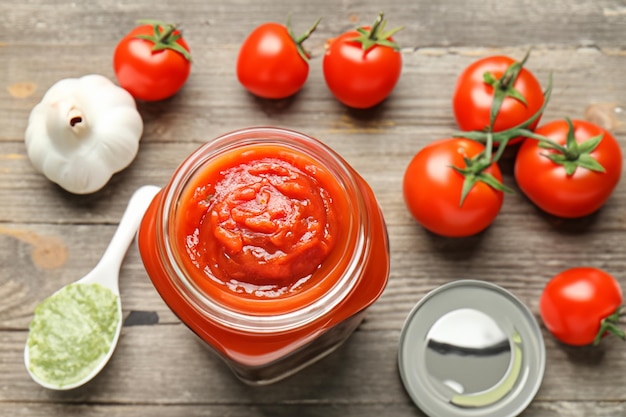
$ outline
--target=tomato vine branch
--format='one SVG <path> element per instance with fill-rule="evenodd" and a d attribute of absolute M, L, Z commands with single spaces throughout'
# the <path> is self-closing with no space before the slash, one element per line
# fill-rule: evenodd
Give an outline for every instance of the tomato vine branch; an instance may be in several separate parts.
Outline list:
<path fill-rule="evenodd" d="M 513 190 L 503 184 L 491 175 L 485 172 L 487 168 L 500 159 L 509 140 L 518 136 L 522 136 L 520 132 L 531 132 L 525 129 L 541 116 L 549 100 L 552 90 L 552 74 L 550 74 L 547 88 L 544 93 L 544 102 L 538 111 L 522 123 L 510 129 L 499 132 L 493 131 L 496 118 L 500 110 L 504 97 L 511 96 L 526 104 L 526 100 L 513 86 L 529 55 L 529 51 L 521 61 L 511 64 L 500 79 L 495 79 L 491 73 L 486 72 L 484 76 L 485 82 L 494 87 L 494 98 L 491 109 L 489 127 L 483 131 L 459 132 L 453 136 L 461 137 L 477 141 L 485 144 L 485 150 L 472 159 L 465 158 L 466 168 L 451 167 L 465 176 L 460 203 L 461 206 L 474 185 L 479 181 L 483 182 L 496 190 L 513 193 Z M 494 142 L 499 145 L 494 156 L 493 152 Z"/>
<path fill-rule="evenodd" d="M 483 79 L 485 83 L 493 87 L 494 91 L 494 95 L 492 105 L 490 111 L 490 129 L 492 130 L 503 103 L 506 97 L 511 97 L 521 102 L 526 106 L 527 102 L 525 98 L 518 90 L 513 87 L 523 67 L 529 56 L 530 52 L 529 50 L 521 61 L 517 61 L 511 64 L 500 78 L 496 79 L 494 75 L 490 72 L 485 72 L 483 75 Z"/>
<path fill-rule="evenodd" d="M 601 142 L 603 138 L 603 134 L 592 137 L 581 143 L 577 143 L 574 134 L 574 127 L 570 119 L 566 118 L 569 127 L 566 144 L 561 145 L 546 137 L 527 130 L 520 130 L 520 135 L 533 139 L 538 140 L 541 148 L 553 150 L 554 152 L 541 154 L 557 164 L 563 165 L 568 176 L 573 175 L 578 167 L 597 172 L 605 172 L 604 167 L 590 154 Z"/>
<path fill-rule="evenodd" d="M 550 99 L 552 91 L 552 74 L 550 74 L 547 87 L 544 93 L 544 102 L 537 112 L 520 124 L 509 129 L 498 132 L 492 132 L 493 136 L 493 142 L 499 144 L 498 152 L 494 158 L 494 162 L 497 162 L 502 153 L 500 150 L 505 148 L 509 140 L 532 131 L 527 129 L 533 122 L 539 118 L 545 109 Z M 489 132 L 476 130 L 477 131 L 463 132 L 459 132 L 454 135 L 456 137 L 462 137 L 474 140 L 482 143 L 486 143 Z"/>
<path fill-rule="evenodd" d="M 450 167 L 461 174 L 465 177 L 462 188 L 460 206 L 462 206 L 469 193 L 478 182 L 482 182 L 495 189 L 500 191 L 512 193 L 514 191 L 506 186 L 493 176 L 485 171 L 492 165 L 492 132 L 487 132 L 487 145 L 484 151 L 472 158 L 464 157 L 465 168 L 460 168 L 452 165 Z"/>

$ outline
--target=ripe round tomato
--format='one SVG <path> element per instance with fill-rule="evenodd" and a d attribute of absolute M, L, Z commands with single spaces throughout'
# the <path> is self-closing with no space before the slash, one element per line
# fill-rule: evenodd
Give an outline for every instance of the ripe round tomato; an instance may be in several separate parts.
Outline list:
<path fill-rule="evenodd" d="M 571 176 L 567 171 L 567 165 L 553 162 L 548 156 L 558 154 L 558 150 L 542 148 L 539 141 L 529 138 L 520 147 L 515 160 L 514 175 L 520 189 L 533 203 L 546 212 L 564 218 L 577 218 L 591 214 L 603 206 L 612 193 L 620 178 L 622 169 L 622 152 L 616 139 L 607 131 L 589 122 L 578 120 L 573 120 L 575 142 L 580 144 L 599 135 L 604 135 L 599 144 L 588 152 L 582 152 L 578 160 L 582 161 L 582 165 L 577 167 Z M 564 120 L 558 120 L 546 124 L 536 129 L 534 133 L 548 138 L 560 145 L 566 144 L 570 125 Z M 604 168 L 604 172 L 595 171 L 586 167 L 590 158 L 596 161 Z"/>
<path fill-rule="evenodd" d="M 175 26 L 163 23 L 141 25 L 130 31 L 118 44 L 114 52 L 113 63 L 115 73 L 120 86 L 127 90 L 138 100 L 153 101 L 161 100 L 170 97 L 180 90 L 188 78 L 191 67 L 191 59 L 188 45 L 182 37 L 181 32 L 175 29 Z"/>
<path fill-rule="evenodd" d="M 616 326 L 622 301 L 622 291 L 620 285 L 611 275 L 604 271 L 593 267 L 577 267 L 563 271 L 552 278 L 545 287 L 540 298 L 539 308 L 542 319 L 548 329 L 556 338 L 564 343 L 577 346 L 588 345 L 596 342 L 608 332 L 613 332 L 623 338 L 623 333 Z M 605 319 L 605 327 L 601 326 Z"/>
<path fill-rule="evenodd" d="M 236 71 L 239 82 L 251 93 L 263 98 L 272 99 L 279 99 L 288 97 L 299 91 L 307 79 L 309 71 L 308 55 L 301 45 L 316 28 L 319 19 L 308 32 L 298 39 L 294 38 L 288 26 L 272 22 L 262 24 L 251 32 L 241 46 L 237 60 Z"/>
<path fill-rule="evenodd" d="M 481 181 L 476 182 L 467 195 L 462 205 L 460 203 L 465 176 L 451 167 L 466 168 L 464 157 L 471 158 L 481 153 L 484 149 L 484 145 L 472 140 L 461 138 L 451 138 L 434 142 L 421 149 L 410 162 L 405 172 L 403 184 L 403 193 L 405 202 L 413 217 L 425 228 L 437 234 L 448 237 L 463 237 L 473 235 L 487 228 L 495 219 L 503 203 L 503 192 L 492 187 Z M 501 182 L 502 178 L 499 167 L 492 163 L 484 172 Z"/>
<path fill-rule="evenodd" d="M 459 76 L 453 95 L 453 112 L 458 125 L 463 131 L 484 130 L 489 128 L 491 110 L 495 92 L 494 86 L 486 82 L 484 78 L 485 73 L 489 73 L 497 80 L 501 79 L 509 67 L 517 61 L 507 56 L 490 56 L 478 60 L 468 66 Z M 540 83 L 531 72 L 522 67 L 512 87 L 526 100 L 526 105 L 517 98 L 508 95 L 504 99 L 494 123 L 493 131 L 498 132 L 512 128 L 524 122 L 540 110 L 544 102 L 544 98 Z M 539 121 L 539 117 L 527 128 L 532 131 Z M 515 138 L 508 143 L 511 144 L 520 141 L 524 138 Z"/>
<path fill-rule="evenodd" d="M 378 29 L 383 20 L 380 14 L 378 24 L 371 27 L 366 26 L 359 29 L 346 32 L 332 40 L 327 47 L 323 60 L 323 74 L 328 88 L 339 101 L 349 107 L 362 109 L 372 107 L 386 99 L 395 86 L 400 76 L 402 67 L 402 57 L 389 32 L 378 34 Z"/>

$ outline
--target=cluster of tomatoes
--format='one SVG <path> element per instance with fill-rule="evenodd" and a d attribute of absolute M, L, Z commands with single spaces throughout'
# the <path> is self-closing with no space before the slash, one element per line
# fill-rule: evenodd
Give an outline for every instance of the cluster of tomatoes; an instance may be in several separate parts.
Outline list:
<path fill-rule="evenodd" d="M 505 56 L 491 56 L 475 61 L 460 74 L 453 96 L 453 113 L 461 131 L 452 137 L 435 141 L 421 149 L 409 163 L 403 180 L 403 194 L 409 211 L 420 224 L 431 232 L 448 237 L 462 237 L 480 233 L 492 223 L 500 211 L 505 192 L 512 191 L 503 184 L 498 162 L 506 146 L 519 145 L 515 159 L 514 174 L 517 186 L 538 207 L 555 216 L 573 218 L 589 215 L 599 209 L 610 196 L 621 175 L 622 154 L 616 139 L 603 128 L 582 120 L 556 120 L 537 127 L 551 92 L 551 82 L 545 92 L 536 78 L 525 66 L 526 58 L 519 62 Z M 385 31 L 385 22 L 381 13 L 373 25 L 346 32 L 329 42 L 323 58 L 323 73 L 328 88 L 341 103 L 354 108 L 369 108 L 383 101 L 391 93 L 399 78 L 402 65 L 401 55 L 392 35 L 401 28 Z M 618 328 L 622 298 L 621 288 L 612 276 L 600 269 L 584 267 L 566 270 L 556 276 L 546 285 L 540 300 L 540 313 L 548 329 L 562 342 L 573 345 L 585 345 L 597 342 L 609 332 L 625 339 L 625 333 Z M 151 101 L 162 100 L 175 94 L 185 83 L 190 73 L 191 59 L 189 48 L 176 26 L 156 21 L 145 21 L 121 40 L 114 53 L 114 70 L 119 83 L 138 100 Z M 302 88 L 309 74 L 309 53 L 301 46 L 317 27 L 319 20 L 303 35 L 296 38 L 288 24 L 265 23 L 254 29 L 244 41 L 239 52 L 236 71 L 240 83 L 252 93 L 262 98 L 277 99 L 291 96 Z"/>
<path fill-rule="evenodd" d="M 549 97 L 550 87 L 545 94 L 536 78 L 523 64 L 505 56 L 491 56 L 473 62 L 459 76 L 452 100 L 454 116 L 461 131 L 454 137 L 431 143 L 420 151 L 410 163 L 405 174 L 403 187 L 406 204 L 417 221 L 430 231 L 448 237 L 464 237 L 480 233 L 494 221 L 503 203 L 503 193 L 510 190 L 502 184 L 502 175 L 497 163 L 504 147 L 520 143 L 515 159 L 514 174 L 517 186 L 533 203 L 546 212 L 559 217 L 574 218 L 585 216 L 597 211 L 608 199 L 620 179 L 622 166 L 622 154 L 618 143 L 612 134 L 599 126 L 582 120 L 556 120 L 537 127 Z"/>
<path fill-rule="evenodd" d="M 342 104 L 355 108 L 370 108 L 381 102 L 391 93 L 401 75 L 402 61 L 398 46 L 391 36 L 400 29 L 385 30 L 385 21 L 381 12 L 373 24 L 345 32 L 328 42 L 323 59 L 323 75 L 329 90 Z M 308 77 L 309 67 L 309 54 L 301 45 L 317 27 L 319 20 L 302 36 L 296 37 L 293 33 L 288 22 L 286 26 L 278 23 L 266 23 L 259 26 L 244 40 L 239 53 L 236 70 L 240 83 L 252 93 L 262 98 L 277 99 L 289 97 L 300 90 Z"/>
<path fill-rule="evenodd" d="M 563 218 L 578 218 L 595 212 L 607 201 L 620 179 L 622 167 L 622 153 L 618 143 L 611 133 L 597 125 L 581 120 L 556 120 L 537 127 L 551 93 L 551 83 L 544 93 L 535 76 L 523 67 L 527 57 L 520 62 L 505 56 L 491 56 L 473 62 L 460 74 L 452 99 L 454 116 L 461 131 L 453 137 L 432 142 L 417 153 L 406 169 L 403 185 L 404 198 L 409 210 L 418 222 L 431 232 L 448 237 L 462 237 L 477 234 L 489 226 L 497 216 L 503 203 L 504 192 L 512 191 L 503 184 L 498 162 L 507 146 L 519 144 L 514 163 L 514 175 L 517 186 L 536 206 L 548 213 Z M 622 301 L 622 290 L 614 277 L 599 269 L 590 267 L 578 267 L 563 271 L 551 279 L 545 287 L 540 300 L 540 314 L 549 331 L 562 342 L 571 345 L 597 344 L 602 337 L 610 333 L 625 339 L 626 335 L 618 326 Z"/>
<path fill-rule="evenodd" d="M 373 24 L 345 32 L 330 41 L 323 57 L 323 74 L 328 88 L 341 103 L 354 108 L 370 108 L 381 102 L 391 93 L 401 74 L 402 60 L 398 45 L 394 41 L 392 35 L 402 28 L 386 30 L 382 12 Z M 190 72 L 191 57 L 188 46 L 176 26 L 158 21 L 141 21 L 141 26 L 136 27 L 119 42 L 114 54 L 114 70 L 119 83 L 137 99 L 147 101 L 162 100 L 175 94 L 185 83 Z M 285 25 L 272 22 L 264 23 L 253 30 L 243 42 L 237 59 L 236 72 L 239 82 L 254 95 L 267 99 L 281 99 L 294 95 L 302 88 L 309 75 L 309 54 L 302 45 L 315 30 L 320 20 L 319 18 L 306 33 L 297 37 L 291 29 L 289 22 Z"/>

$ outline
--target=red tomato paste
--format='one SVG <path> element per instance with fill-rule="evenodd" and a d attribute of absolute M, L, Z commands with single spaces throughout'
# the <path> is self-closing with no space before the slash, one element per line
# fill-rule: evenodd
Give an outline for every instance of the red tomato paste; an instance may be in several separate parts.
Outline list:
<path fill-rule="evenodd" d="M 169 183 L 155 199 L 143 219 L 139 233 L 139 247 L 147 271 L 156 288 L 173 312 L 202 339 L 223 357 L 239 377 L 249 382 L 269 382 L 284 377 L 338 346 L 360 323 L 365 309 L 379 297 L 387 282 L 389 263 L 387 237 L 382 215 L 371 190 L 362 178 L 337 155 L 314 139 L 283 129 L 257 128 L 231 133 L 201 147 L 180 166 Z"/>
<path fill-rule="evenodd" d="M 311 277 L 325 260 L 335 243 L 339 225 L 335 211 L 341 203 L 333 203 L 332 193 L 340 193 L 329 179 L 327 173 L 302 156 L 288 155 L 289 162 L 281 157 L 281 150 L 263 146 L 223 157 L 194 178 L 181 202 L 179 213 L 185 213 L 177 228 L 179 244 L 184 245 L 190 261 L 202 276 L 195 277 L 208 291 L 216 282 L 244 296 L 257 297 L 277 297 L 300 290 L 309 283 Z"/>

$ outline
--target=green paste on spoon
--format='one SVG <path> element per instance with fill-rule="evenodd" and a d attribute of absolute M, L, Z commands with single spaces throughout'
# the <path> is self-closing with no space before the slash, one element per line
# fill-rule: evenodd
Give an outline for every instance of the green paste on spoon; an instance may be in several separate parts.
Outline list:
<path fill-rule="evenodd" d="M 35 309 L 27 342 L 29 351 L 30 371 L 42 381 L 61 387 L 75 383 L 88 376 L 107 354 L 115 337 L 117 328 L 120 322 L 118 303 L 119 296 L 100 284 L 88 284 L 77 283 L 68 285 L 40 303 Z"/>

